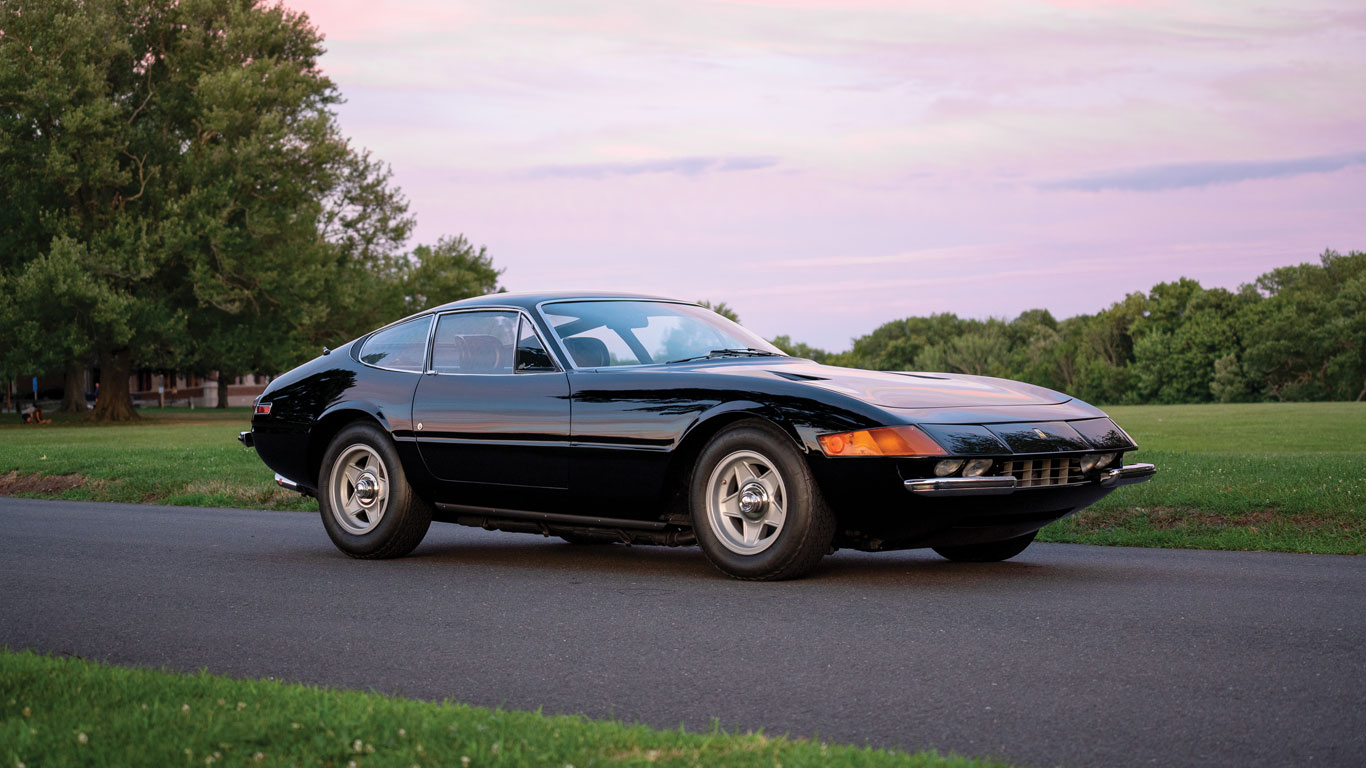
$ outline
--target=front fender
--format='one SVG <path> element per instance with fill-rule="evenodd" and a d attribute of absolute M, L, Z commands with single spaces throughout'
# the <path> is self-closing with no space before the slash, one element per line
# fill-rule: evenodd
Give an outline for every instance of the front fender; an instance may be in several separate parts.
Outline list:
<path fill-rule="evenodd" d="M 719 430 L 717 420 L 722 420 L 726 423 L 737 420 L 737 417 L 756 417 L 772 423 L 790 437 L 801 451 L 810 451 L 796 429 L 779 409 L 771 405 L 752 400 L 733 400 L 721 403 L 700 413 L 684 430 L 676 443 L 680 447 L 691 442 L 698 435 L 710 436 Z"/>

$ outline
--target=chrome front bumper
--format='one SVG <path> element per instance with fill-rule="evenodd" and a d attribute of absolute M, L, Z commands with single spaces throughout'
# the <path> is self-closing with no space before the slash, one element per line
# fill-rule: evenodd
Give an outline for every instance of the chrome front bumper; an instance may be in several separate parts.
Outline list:
<path fill-rule="evenodd" d="M 1148 463 L 1139 463 L 1105 471 L 1101 476 L 1100 483 L 1104 488 L 1111 488 L 1143 482 L 1151 478 L 1156 472 L 1155 466 Z"/>
<path fill-rule="evenodd" d="M 1046 486 L 1034 486 L 1028 489 L 1018 488 L 1014 477 L 984 476 L 980 477 L 958 477 L 913 479 L 903 482 L 907 490 L 918 495 L 937 497 L 1003 495 L 1014 493 L 1018 490 L 1029 490 L 1048 488 L 1075 487 L 1079 484 Z M 1105 489 L 1147 481 L 1156 473 L 1155 465 L 1146 463 L 1138 463 L 1104 471 L 1097 482 Z"/>

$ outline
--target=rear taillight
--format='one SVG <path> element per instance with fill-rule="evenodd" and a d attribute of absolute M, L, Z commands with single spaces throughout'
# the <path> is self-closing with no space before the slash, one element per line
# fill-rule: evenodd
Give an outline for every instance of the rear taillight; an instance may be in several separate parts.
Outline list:
<path fill-rule="evenodd" d="M 254 413 L 257 415 L 269 415 L 271 411 L 272 403 L 257 403 L 254 408 Z"/>

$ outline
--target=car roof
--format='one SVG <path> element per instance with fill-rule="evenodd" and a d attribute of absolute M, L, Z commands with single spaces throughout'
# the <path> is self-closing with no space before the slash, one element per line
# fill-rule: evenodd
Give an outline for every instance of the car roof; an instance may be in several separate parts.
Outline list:
<path fill-rule="evenodd" d="M 606 299 L 629 299 L 676 302 L 680 300 L 665 297 L 634 293 L 589 291 L 560 291 L 558 292 L 543 292 L 495 293 L 451 302 L 424 311 L 442 311 L 450 309 L 470 308 L 486 306 L 516 306 L 531 310 L 541 303 L 549 301 L 597 300 Z"/>

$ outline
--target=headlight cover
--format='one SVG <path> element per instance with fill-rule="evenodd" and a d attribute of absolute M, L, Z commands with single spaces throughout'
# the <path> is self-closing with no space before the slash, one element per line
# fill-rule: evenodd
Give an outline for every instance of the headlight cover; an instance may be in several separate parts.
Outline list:
<path fill-rule="evenodd" d="M 1081 469 L 1083 473 L 1088 473 L 1097 468 L 1102 468 L 1110 464 L 1116 457 L 1117 453 L 1105 453 L 1101 454 L 1089 454 L 1081 457 L 1079 461 Z"/>
<path fill-rule="evenodd" d="M 963 470 L 963 477 L 976 477 L 981 476 L 991 469 L 994 463 L 994 459 L 985 458 L 969 460 Z"/>
<path fill-rule="evenodd" d="M 935 465 L 934 472 L 937 477 L 945 477 L 953 475 L 964 464 L 964 460 L 960 459 L 946 459 L 940 461 Z"/>

